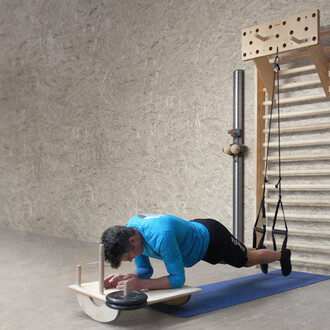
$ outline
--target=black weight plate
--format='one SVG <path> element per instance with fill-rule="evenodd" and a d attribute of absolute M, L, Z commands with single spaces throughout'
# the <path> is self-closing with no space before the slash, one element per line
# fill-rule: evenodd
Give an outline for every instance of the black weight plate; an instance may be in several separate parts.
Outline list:
<path fill-rule="evenodd" d="M 113 309 L 120 310 L 134 310 L 142 308 L 146 306 L 147 304 L 147 302 L 146 301 L 140 304 L 132 305 L 120 305 L 112 304 L 107 301 L 106 304 L 109 307 Z"/>
<path fill-rule="evenodd" d="M 128 306 L 141 304 L 147 301 L 148 296 L 144 293 L 139 291 L 130 291 L 128 296 L 124 297 L 124 291 L 117 291 L 112 293 L 111 293 L 106 296 L 106 301 L 110 303 L 111 304 L 124 306 Z"/>

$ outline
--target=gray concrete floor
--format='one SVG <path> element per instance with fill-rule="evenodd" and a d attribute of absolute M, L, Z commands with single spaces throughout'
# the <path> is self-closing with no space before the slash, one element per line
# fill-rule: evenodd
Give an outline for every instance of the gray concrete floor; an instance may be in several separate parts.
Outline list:
<path fill-rule="evenodd" d="M 224 309 L 188 318 L 179 318 L 165 314 L 146 308 L 140 310 L 123 312 L 117 320 L 109 324 L 103 324 L 92 320 L 82 312 L 77 302 L 75 294 L 66 287 L 70 284 L 75 283 L 75 270 L 76 264 L 97 261 L 98 245 L 80 241 L 56 238 L 0 228 L 0 329 L 97 329 L 254 329 L 330 329 L 330 280 Z M 261 272 L 254 268 L 238 270 L 225 265 L 213 266 L 201 262 L 192 268 L 186 270 L 187 284 L 194 286 L 245 276 Z M 83 271 L 83 281 L 92 281 L 97 280 L 97 266 Z M 165 270 L 161 262 L 153 262 L 156 276 L 163 274 Z M 134 263 L 125 263 L 120 270 L 124 273 L 134 270 Z M 108 265 L 106 271 L 111 271 Z"/>

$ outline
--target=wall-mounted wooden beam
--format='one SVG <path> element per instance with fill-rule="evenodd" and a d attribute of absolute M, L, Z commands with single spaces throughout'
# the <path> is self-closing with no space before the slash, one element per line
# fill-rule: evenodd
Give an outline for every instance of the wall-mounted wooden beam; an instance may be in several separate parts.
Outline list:
<path fill-rule="evenodd" d="M 262 170 L 264 167 L 264 162 L 262 159 L 265 154 L 265 149 L 261 147 L 265 140 L 265 136 L 262 131 L 265 129 L 265 120 L 262 118 L 265 113 L 266 107 L 262 104 L 265 98 L 265 94 L 263 91 L 264 85 L 256 66 L 255 69 L 255 117 L 254 115 L 255 123 L 255 157 L 254 161 L 255 167 L 255 184 L 254 188 L 255 200 L 255 219 L 262 199 L 263 191 L 261 187 L 264 182 L 264 176 Z M 257 226 L 262 227 L 262 219 L 260 216 L 258 221 Z M 257 233 L 257 241 L 259 241 L 261 237 L 261 233 Z"/>
<path fill-rule="evenodd" d="M 291 51 L 319 44 L 319 10 L 315 9 L 274 21 L 246 28 L 242 30 L 242 59 L 246 61 L 261 57 L 273 55 L 284 52 Z"/>
<path fill-rule="evenodd" d="M 261 79 L 263 83 L 268 94 L 268 97 L 271 98 L 272 96 L 273 85 L 274 75 L 273 69 L 271 64 L 270 64 L 267 56 L 263 57 L 260 57 L 253 60 L 258 71 Z"/>
<path fill-rule="evenodd" d="M 321 44 L 320 44 L 313 46 L 309 47 L 310 52 L 318 74 L 324 90 L 326 97 L 329 97 L 329 79 L 328 68 L 329 64 L 328 59 Z"/>

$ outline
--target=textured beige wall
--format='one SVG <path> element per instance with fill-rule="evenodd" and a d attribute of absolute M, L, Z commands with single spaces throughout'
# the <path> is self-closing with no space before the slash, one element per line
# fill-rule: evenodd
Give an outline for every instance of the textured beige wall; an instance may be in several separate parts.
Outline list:
<path fill-rule="evenodd" d="M 0 108 L 1 114 L 0 131 L 0 208 L 0 226 L 65 237 L 96 241 L 106 226 L 123 223 L 130 217 L 139 213 L 169 213 L 188 219 L 198 217 L 212 217 L 220 220 L 231 229 L 232 223 L 232 159 L 221 152 L 222 147 L 232 140 L 225 131 L 232 126 L 232 72 L 236 69 L 245 69 L 245 144 L 250 148 L 245 158 L 245 242 L 250 243 L 254 220 L 253 193 L 254 75 L 253 64 L 241 62 L 241 29 L 250 26 L 316 8 L 321 10 L 321 26 L 329 23 L 330 9 L 327 1 L 262 1 L 130 0 L 88 1 L 38 0 L 32 1 L 0 0 Z"/>

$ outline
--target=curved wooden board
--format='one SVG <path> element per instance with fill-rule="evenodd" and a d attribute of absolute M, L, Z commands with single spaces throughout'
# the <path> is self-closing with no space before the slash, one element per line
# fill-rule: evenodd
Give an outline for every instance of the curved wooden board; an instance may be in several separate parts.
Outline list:
<path fill-rule="evenodd" d="M 102 302 L 96 303 L 93 298 L 90 297 L 86 295 L 79 293 L 77 293 L 77 297 L 79 304 L 84 312 L 91 318 L 94 320 L 104 323 L 108 323 L 115 320 L 119 316 L 120 312 L 121 311 L 117 310 L 107 307 L 104 302 Z"/>

